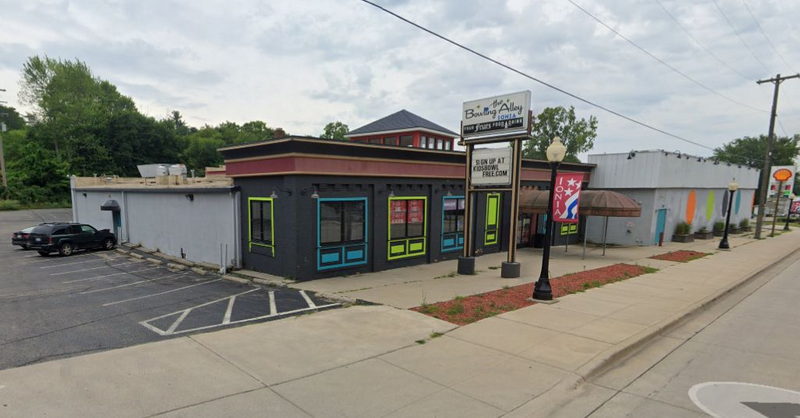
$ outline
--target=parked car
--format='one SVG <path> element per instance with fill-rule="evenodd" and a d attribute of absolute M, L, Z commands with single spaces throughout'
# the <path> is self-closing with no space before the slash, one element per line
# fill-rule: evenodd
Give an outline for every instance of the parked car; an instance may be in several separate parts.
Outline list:
<path fill-rule="evenodd" d="M 33 230 L 36 226 L 32 226 L 13 233 L 12 236 L 12 245 L 16 245 L 22 247 L 22 249 L 27 250 L 28 248 L 28 243 L 29 235 Z"/>
<path fill-rule="evenodd" d="M 115 235 L 107 229 L 98 230 L 88 224 L 70 223 L 55 223 L 36 226 L 31 232 L 28 239 L 28 247 L 37 250 L 41 256 L 46 256 L 53 252 L 57 252 L 63 256 L 71 255 L 77 250 L 100 249 L 112 250 L 117 243 Z"/>

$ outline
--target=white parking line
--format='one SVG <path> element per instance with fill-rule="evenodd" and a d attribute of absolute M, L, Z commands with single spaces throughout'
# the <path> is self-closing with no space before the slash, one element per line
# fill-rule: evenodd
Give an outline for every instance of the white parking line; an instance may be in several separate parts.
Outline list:
<path fill-rule="evenodd" d="M 101 261 L 109 261 L 117 259 L 118 258 L 95 258 L 97 259 L 92 259 L 88 260 L 72 262 L 63 264 L 48 265 L 39 267 L 41 269 L 47 269 L 61 267 L 71 265 L 86 263 Z"/>
<path fill-rule="evenodd" d="M 111 302 L 103 304 L 104 307 L 128 302 L 162 295 L 171 293 L 190 288 L 210 283 L 221 281 L 221 278 L 186 286 L 157 293 L 123 300 L 119 301 Z"/>
<path fill-rule="evenodd" d="M 217 299 L 182 310 L 166 314 L 143 321 L 139 322 L 144 326 L 163 336 L 172 334 L 174 331 L 192 310 L 213 304 L 224 300 L 229 299 L 228 307 L 225 316 L 229 322 L 233 303 L 229 301 L 232 300 L 239 296 L 260 290 L 260 288 L 252 288 L 252 289 L 236 294 Z M 148 323 L 177 314 L 182 313 L 170 326 L 166 331 L 160 329 Z"/>
<path fill-rule="evenodd" d="M 227 324 L 231 321 L 230 320 L 232 314 L 232 310 L 235 302 L 236 296 L 236 295 L 229 297 L 229 299 L 228 304 L 223 319 L 223 324 Z"/>
<path fill-rule="evenodd" d="M 134 282 L 119 285 L 105 288 L 91 290 L 89 291 L 80 292 L 80 294 L 88 294 L 117 289 L 120 288 L 137 285 L 138 284 L 152 282 L 176 277 L 189 273 L 185 272 L 183 273 L 174 274 L 152 279 L 142 280 Z"/>
<path fill-rule="evenodd" d="M 277 312 L 275 297 L 275 292 L 273 291 L 269 291 L 269 309 L 270 309 L 269 313 L 272 314 L 276 314 Z"/>
<path fill-rule="evenodd" d="M 302 290 L 298 291 L 305 300 L 309 306 L 309 308 L 316 308 L 316 305 L 306 293 Z"/>
<path fill-rule="evenodd" d="M 148 323 L 148 322 L 160 318 L 155 318 L 145 321 L 140 322 L 140 324 L 162 336 L 175 335 L 209 329 L 227 325 L 231 325 L 248 322 L 264 319 L 285 316 L 297 313 L 312 311 L 340 305 L 339 303 L 330 303 L 332 304 L 321 305 L 314 308 L 304 308 L 272 314 L 249 318 L 236 321 L 232 321 L 227 324 L 217 324 L 175 331 L 168 333 Z"/>
<path fill-rule="evenodd" d="M 56 273 L 51 273 L 50 276 L 56 276 L 74 273 L 87 271 L 100 269 L 105 268 L 110 268 L 139 263 L 146 261 L 144 260 L 138 260 L 136 261 L 128 262 L 124 263 L 109 265 L 104 265 L 102 266 L 83 269 Z"/>
<path fill-rule="evenodd" d="M 103 275 L 73 280 L 62 282 L 62 283 L 66 284 L 92 280 L 109 277 L 127 274 L 134 274 L 138 273 L 153 270 L 161 267 L 155 266 L 157 267 L 152 267 L 144 269 L 133 271 L 126 271 Z"/>

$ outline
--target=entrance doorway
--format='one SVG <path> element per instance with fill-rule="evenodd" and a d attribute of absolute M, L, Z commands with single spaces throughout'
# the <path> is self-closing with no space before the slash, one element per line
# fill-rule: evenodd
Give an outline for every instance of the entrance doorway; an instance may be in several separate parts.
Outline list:
<path fill-rule="evenodd" d="M 667 208 L 657 209 L 656 214 L 657 219 L 656 226 L 655 235 L 653 240 L 653 244 L 658 245 L 663 239 L 662 235 L 663 235 L 665 231 Z"/>

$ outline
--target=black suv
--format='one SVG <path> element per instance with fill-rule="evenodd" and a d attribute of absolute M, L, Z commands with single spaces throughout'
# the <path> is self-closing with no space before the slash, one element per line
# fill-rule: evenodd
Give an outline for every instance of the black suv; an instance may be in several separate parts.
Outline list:
<path fill-rule="evenodd" d="M 73 223 L 53 223 L 36 226 L 28 237 L 28 248 L 38 250 L 40 255 L 45 256 L 57 251 L 61 256 L 69 256 L 77 250 L 102 248 L 108 250 L 113 249 L 116 244 L 116 236 L 107 229 L 97 230 L 90 225 Z"/>

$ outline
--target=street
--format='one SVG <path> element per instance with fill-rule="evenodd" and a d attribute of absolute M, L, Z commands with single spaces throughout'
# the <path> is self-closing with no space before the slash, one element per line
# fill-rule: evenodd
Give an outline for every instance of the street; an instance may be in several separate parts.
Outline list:
<path fill-rule="evenodd" d="M 26 251 L 10 245 L 11 232 L 44 221 L 66 221 L 72 216 L 69 210 L 32 211 L 0 212 L 0 266 L 0 319 L 0 369 L 21 366 L 47 360 L 139 344 L 199 332 L 262 321 L 272 320 L 333 307 L 339 305 L 318 298 L 311 292 L 263 287 L 230 282 L 215 274 L 200 274 L 191 270 L 175 271 L 150 261 L 126 256 L 115 251 L 82 251 L 69 257 L 42 257 L 34 251 Z"/>
<path fill-rule="evenodd" d="M 581 395 L 557 412 L 559 416 L 616 417 L 623 416 L 646 417 L 699 417 L 706 416 L 690 397 L 689 392 L 694 385 L 710 382 L 737 382 L 775 387 L 795 391 L 800 391 L 800 327 L 797 320 L 797 301 L 800 296 L 800 256 L 796 253 L 724 298 L 710 308 L 689 318 L 680 326 L 666 332 L 641 350 L 581 387 Z M 722 403 L 739 408 L 736 416 L 794 416 L 781 412 L 767 415 L 741 405 L 751 394 L 746 391 L 739 398 L 715 399 L 710 403 Z M 786 411 L 797 411 L 798 404 L 786 403 Z"/>

